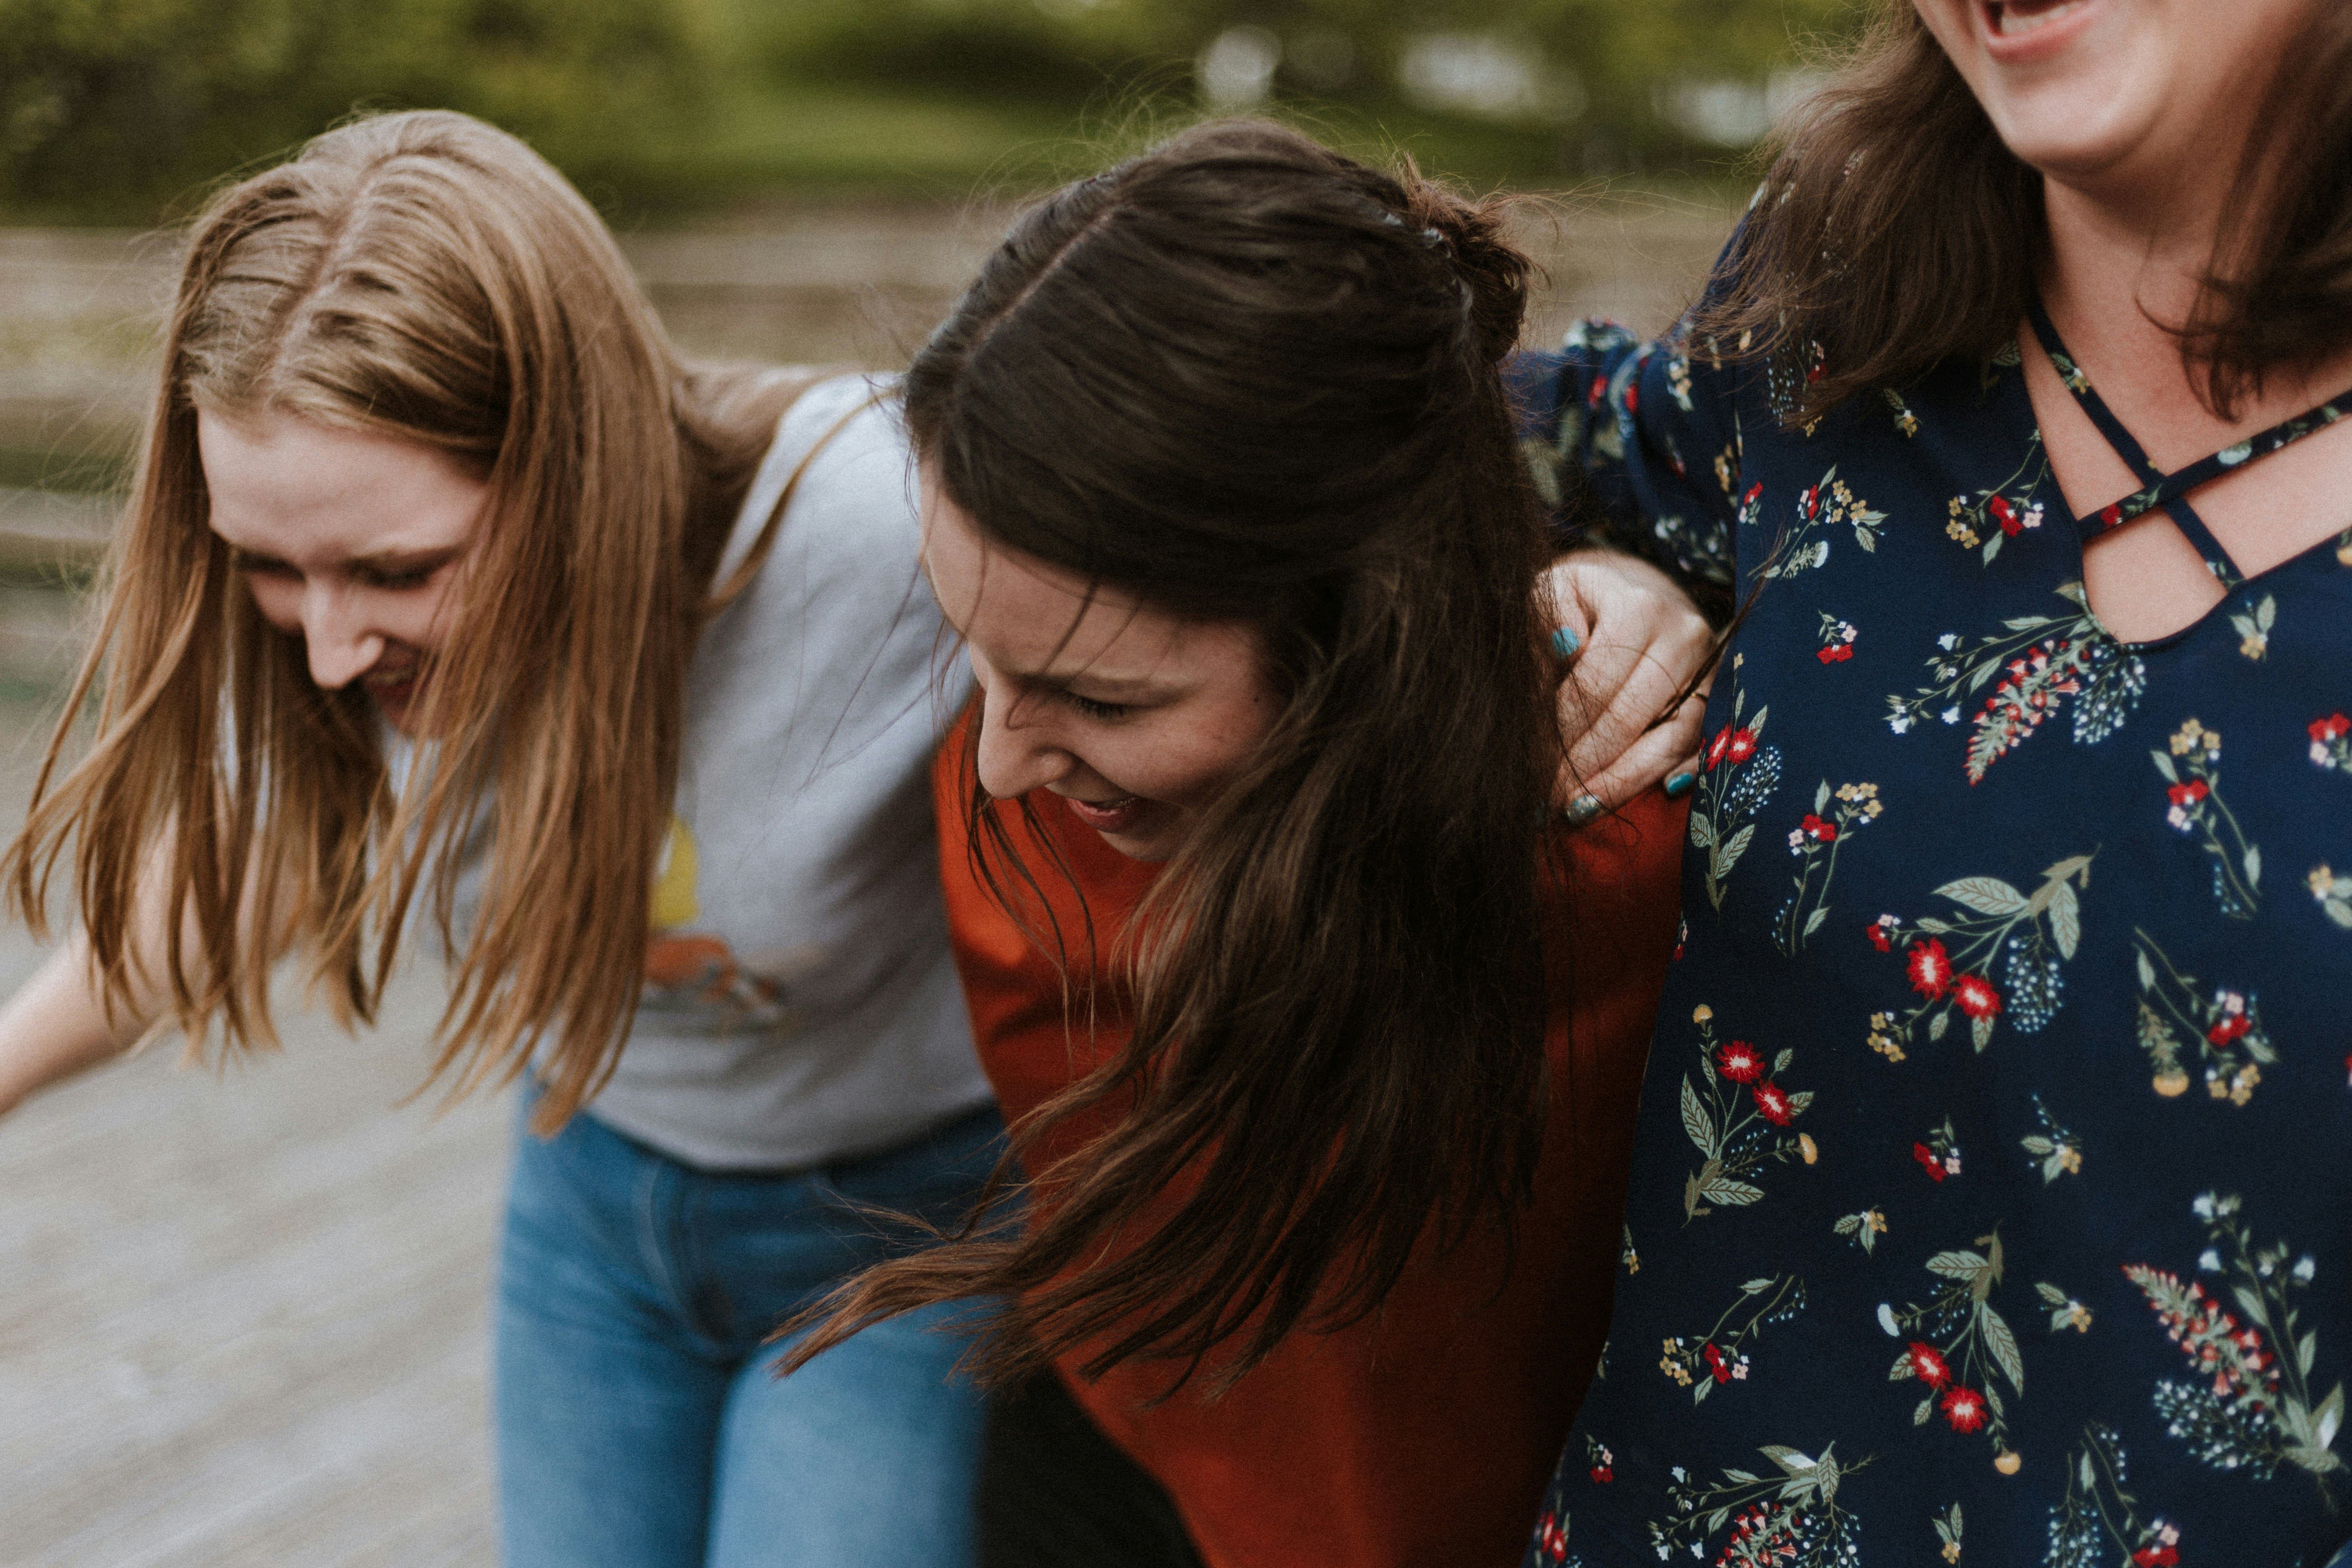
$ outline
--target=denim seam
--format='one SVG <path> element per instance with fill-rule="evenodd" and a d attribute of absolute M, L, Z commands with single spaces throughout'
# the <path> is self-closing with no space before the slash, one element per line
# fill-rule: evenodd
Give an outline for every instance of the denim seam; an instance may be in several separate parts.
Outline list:
<path fill-rule="evenodd" d="M 661 1190 L 668 1174 L 657 1163 L 646 1162 L 640 1170 L 635 1193 L 639 1247 L 648 1273 L 667 1299 L 672 1314 L 682 1323 L 692 1328 L 692 1315 L 677 1270 L 673 1266 L 662 1221 Z"/>

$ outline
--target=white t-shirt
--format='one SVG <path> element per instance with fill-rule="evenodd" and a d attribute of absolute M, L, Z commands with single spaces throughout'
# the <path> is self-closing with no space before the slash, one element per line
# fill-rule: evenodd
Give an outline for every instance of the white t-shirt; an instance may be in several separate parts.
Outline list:
<path fill-rule="evenodd" d="M 929 784 L 932 751 L 970 689 L 919 566 L 915 468 L 887 383 L 854 375 L 819 384 L 787 411 L 734 526 L 716 579 L 723 582 L 750 552 L 795 468 L 846 416 L 806 468 L 757 578 L 706 630 L 690 668 L 681 770 L 673 823 L 657 870 L 646 992 L 613 1077 L 588 1110 L 597 1120 L 686 1163 L 719 1170 L 796 1169 L 887 1149 L 990 1101 L 948 944 Z"/>

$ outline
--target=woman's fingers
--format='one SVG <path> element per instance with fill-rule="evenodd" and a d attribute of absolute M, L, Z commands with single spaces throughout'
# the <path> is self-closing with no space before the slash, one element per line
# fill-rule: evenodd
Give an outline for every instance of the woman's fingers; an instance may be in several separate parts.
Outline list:
<path fill-rule="evenodd" d="M 1579 772 L 1575 752 L 1561 776 L 1562 806 L 1573 821 L 1585 822 L 1654 786 L 1679 796 L 1696 783 L 1706 698 L 1695 693 L 1674 719 L 1638 736 L 1591 772 Z"/>
<path fill-rule="evenodd" d="M 1572 638 L 1577 647 L 1560 694 L 1563 731 L 1571 740 L 1557 800 L 1575 819 L 1585 820 L 1653 785 L 1662 785 L 1680 773 L 1693 773 L 1705 705 L 1703 695 L 1675 702 L 1712 651 L 1713 631 L 1677 584 L 1659 570 L 1632 556 L 1597 550 L 1579 552 L 1554 563 L 1548 583 L 1565 637 L 1555 639 L 1556 651 Z"/>
<path fill-rule="evenodd" d="M 1554 600 L 1556 627 L 1551 637 L 1551 648 L 1554 655 L 1565 660 L 1574 660 L 1582 654 L 1591 636 L 1591 624 L 1581 602 L 1555 593 Z"/>

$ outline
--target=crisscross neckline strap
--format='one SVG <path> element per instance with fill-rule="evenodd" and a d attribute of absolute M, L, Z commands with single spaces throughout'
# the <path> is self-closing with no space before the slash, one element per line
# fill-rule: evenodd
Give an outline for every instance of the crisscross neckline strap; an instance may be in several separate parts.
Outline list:
<path fill-rule="evenodd" d="M 2352 389 L 2254 436 L 2168 473 L 2162 471 L 2105 403 L 2064 346 L 2039 298 L 2030 303 L 2029 320 L 2038 340 L 2064 384 L 2112 448 L 2142 482 L 2140 490 L 2074 521 L 2085 539 L 2107 532 L 2161 506 L 2172 518 L 2225 584 L 2233 585 L 2239 578 L 2227 552 L 2185 499 L 2189 492 L 2234 468 L 2271 454 L 2352 414 Z"/>

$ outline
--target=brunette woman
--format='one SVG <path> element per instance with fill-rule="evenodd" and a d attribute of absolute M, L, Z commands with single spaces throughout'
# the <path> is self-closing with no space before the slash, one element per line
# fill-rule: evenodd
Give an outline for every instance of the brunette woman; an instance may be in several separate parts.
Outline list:
<path fill-rule="evenodd" d="M 1554 384 L 1606 391 L 1564 423 L 1560 449 L 1609 499 L 1624 537 L 1754 600 L 1715 699 L 1684 884 L 1690 931 L 1652 1049 L 1607 1369 L 1570 1436 L 1529 1561 L 1624 1568 L 1666 1557 L 1801 1565 L 1926 1560 L 2009 1564 L 2324 1563 L 2352 1536 L 2342 1424 L 2352 1349 L 2345 1001 L 2352 987 L 2352 7 L 2310 0 L 1926 0 L 1896 5 L 1793 130 L 1696 321 L 1664 344 L 1589 331 L 1571 342 Z"/>
<path fill-rule="evenodd" d="M 1034 1207 L 1018 1234 L 981 1235 L 875 1271 L 843 1300 L 833 1328 L 977 1294 L 1011 1302 L 979 1359 L 1000 1376 L 1044 1372 L 1000 1413 L 983 1483 L 984 1559 L 1006 1563 L 1507 1564 L 1600 1342 L 1640 1051 L 1676 923 L 1671 877 L 1682 808 L 1655 791 L 1579 836 L 1545 806 L 1562 751 L 1544 522 L 1497 366 L 1518 337 L 1529 264 L 1500 237 L 1501 209 L 1359 165 L 1269 124 L 1205 126 L 1055 195 L 1024 216 L 908 374 L 907 419 L 925 480 L 927 565 L 948 617 L 968 644 L 982 698 L 938 773 L 942 816 L 968 823 L 970 847 L 944 857 L 951 923 L 984 1061 L 1012 1117 Z"/>
<path fill-rule="evenodd" d="M 969 1205 L 999 1136 L 945 946 L 928 794 L 937 614 L 916 573 L 917 519 L 899 427 L 864 381 L 681 365 L 600 221 L 554 170 L 504 132 L 453 114 L 365 119 L 221 194 L 194 228 L 100 637 L 68 713 L 103 689 L 90 752 L 60 783 L 47 776 L 6 870 L 18 909 L 33 915 L 70 839 L 75 936 L 0 1016 L 0 1105 L 121 1049 L 151 1024 L 266 1043 L 270 963 L 291 951 L 345 1014 L 366 1017 L 413 919 L 449 943 L 455 984 L 438 1066 L 463 1086 L 530 1073 L 532 1135 L 519 1138 L 494 1324 L 500 1510 L 509 1566 L 898 1565 L 914 1537 L 930 1563 L 967 1562 L 980 1398 L 949 1373 L 961 1345 L 915 1321 L 849 1342 L 788 1384 L 772 1377 L 771 1328 L 849 1272 L 903 1246 L 858 1212 L 877 1205 L 948 1218 Z"/>

